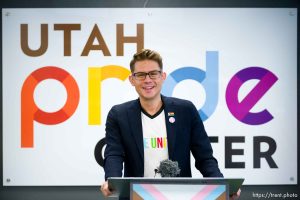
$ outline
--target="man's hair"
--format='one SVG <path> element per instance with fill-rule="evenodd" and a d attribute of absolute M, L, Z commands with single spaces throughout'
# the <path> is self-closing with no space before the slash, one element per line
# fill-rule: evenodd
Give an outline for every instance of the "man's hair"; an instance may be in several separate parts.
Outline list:
<path fill-rule="evenodd" d="M 161 71 L 163 68 L 162 58 L 158 52 L 148 49 L 143 49 L 142 51 L 138 52 L 137 53 L 133 55 L 133 58 L 130 63 L 130 68 L 131 72 L 134 72 L 135 67 L 135 63 L 138 61 L 148 60 L 152 60 L 157 62 L 159 65 Z"/>

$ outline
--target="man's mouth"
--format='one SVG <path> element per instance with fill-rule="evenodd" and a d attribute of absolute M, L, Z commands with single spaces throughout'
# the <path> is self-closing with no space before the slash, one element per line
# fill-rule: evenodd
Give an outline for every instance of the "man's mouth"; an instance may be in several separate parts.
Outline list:
<path fill-rule="evenodd" d="M 145 86 L 142 88 L 146 91 L 149 91 L 153 89 L 155 87 L 153 86 Z"/>

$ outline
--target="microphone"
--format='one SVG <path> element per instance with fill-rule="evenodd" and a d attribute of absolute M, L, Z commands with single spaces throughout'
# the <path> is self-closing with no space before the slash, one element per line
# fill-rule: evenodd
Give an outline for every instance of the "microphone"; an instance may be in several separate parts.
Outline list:
<path fill-rule="evenodd" d="M 156 173 L 160 173 L 161 175 L 161 177 L 175 177 L 180 174 L 180 168 L 178 167 L 178 163 L 177 161 L 173 161 L 168 159 L 164 159 L 166 160 L 161 161 L 159 166 L 158 168 L 154 170 L 156 176 Z"/>

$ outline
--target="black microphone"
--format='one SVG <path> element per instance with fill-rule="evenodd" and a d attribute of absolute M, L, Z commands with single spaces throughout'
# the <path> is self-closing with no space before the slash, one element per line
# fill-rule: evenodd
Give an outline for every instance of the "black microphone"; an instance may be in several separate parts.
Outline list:
<path fill-rule="evenodd" d="M 154 170 L 156 176 L 156 173 L 160 173 L 161 175 L 161 177 L 175 177 L 180 174 L 180 168 L 178 167 L 178 163 L 177 161 L 173 161 L 168 159 L 164 159 L 166 160 L 161 161 L 159 166 L 158 168 Z"/>

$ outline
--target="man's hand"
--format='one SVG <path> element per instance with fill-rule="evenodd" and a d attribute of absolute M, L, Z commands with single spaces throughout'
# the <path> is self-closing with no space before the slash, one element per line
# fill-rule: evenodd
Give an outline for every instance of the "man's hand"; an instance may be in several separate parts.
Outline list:
<path fill-rule="evenodd" d="M 108 182 L 106 181 L 101 185 L 100 189 L 102 193 L 105 197 L 107 197 L 112 194 L 112 192 L 109 188 L 108 186 Z"/>
<path fill-rule="evenodd" d="M 237 191 L 238 192 L 230 196 L 230 200 L 234 200 L 239 198 L 240 197 L 241 189 L 240 189 Z"/>

